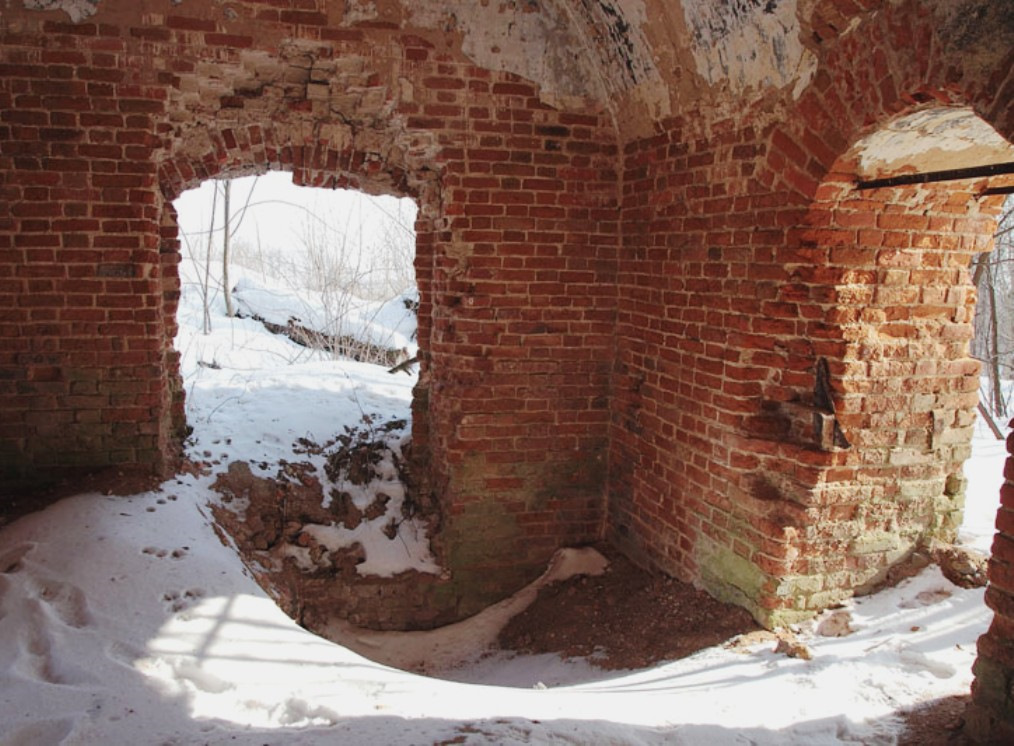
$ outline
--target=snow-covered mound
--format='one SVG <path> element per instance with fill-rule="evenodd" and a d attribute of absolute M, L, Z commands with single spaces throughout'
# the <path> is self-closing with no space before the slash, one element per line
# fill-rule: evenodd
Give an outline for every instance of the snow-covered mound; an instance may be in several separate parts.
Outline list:
<path fill-rule="evenodd" d="M 411 288 L 385 301 L 368 301 L 348 295 L 343 296 L 304 289 L 293 290 L 287 283 L 276 281 L 238 266 L 231 269 L 236 319 L 226 317 L 224 293 L 211 282 L 206 294 L 203 288 L 204 277 L 200 267 L 185 263 L 181 268 L 182 285 L 180 306 L 177 317 L 180 326 L 176 345 L 182 357 L 181 363 L 184 379 L 193 379 L 198 367 L 249 371 L 282 368 L 298 363 L 332 360 L 336 356 L 329 350 L 300 343 L 283 334 L 265 333 L 265 322 L 280 330 L 294 325 L 302 332 L 320 335 L 322 341 L 331 340 L 331 348 L 368 347 L 398 352 L 401 358 L 414 357 L 419 349 L 416 340 L 418 291 Z M 332 344 L 340 338 L 341 345 Z"/>
<path fill-rule="evenodd" d="M 248 274 L 235 284 L 234 296 L 239 315 L 257 318 L 278 326 L 293 324 L 332 337 L 349 337 L 360 344 L 406 351 L 407 356 L 414 356 L 418 349 L 415 341 L 416 317 L 414 310 L 418 302 L 418 293 L 414 289 L 400 294 L 386 301 L 368 301 L 349 294 L 303 290 L 293 291 L 281 285 L 252 277 Z"/>

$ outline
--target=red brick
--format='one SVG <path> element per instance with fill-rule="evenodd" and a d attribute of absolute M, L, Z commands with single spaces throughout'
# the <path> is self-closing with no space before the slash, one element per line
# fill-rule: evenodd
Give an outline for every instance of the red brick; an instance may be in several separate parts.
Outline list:
<path fill-rule="evenodd" d="M 166 28 L 178 29 L 190 31 L 199 31 L 212 32 L 216 31 L 217 26 L 216 21 L 189 17 L 171 15 L 166 17 L 165 24 Z"/>

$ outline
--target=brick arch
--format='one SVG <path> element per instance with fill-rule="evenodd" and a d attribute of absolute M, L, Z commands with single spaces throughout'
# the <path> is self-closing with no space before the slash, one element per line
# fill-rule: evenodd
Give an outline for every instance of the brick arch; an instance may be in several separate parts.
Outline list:
<path fill-rule="evenodd" d="M 767 561 L 772 577 L 801 576 L 804 591 L 761 593 L 761 607 L 790 609 L 804 597 L 804 608 L 815 608 L 876 582 L 895 564 L 931 538 L 953 539 L 963 502 L 961 467 L 967 455 L 976 399 L 978 364 L 967 356 L 975 300 L 967 269 L 973 255 L 989 249 L 1001 198 L 977 199 L 985 182 L 855 192 L 859 169 L 857 149 L 865 137 L 906 114 L 941 107 L 967 107 L 1010 142 L 1014 133 L 1014 100 L 1008 73 L 1014 54 L 1003 44 L 985 53 L 939 42 L 942 18 L 912 1 L 862 15 L 854 31 L 842 35 L 829 20 L 836 12 L 825 4 L 814 12 L 817 46 L 824 45 L 821 64 L 808 87 L 764 137 L 765 167 L 758 175 L 799 218 L 799 226 L 786 231 L 778 290 L 761 307 L 776 319 L 794 319 L 799 337 L 771 359 L 783 368 L 779 386 L 760 385 L 759 409 L 746 412 L 728 443 L 757 475 L 739 484 L 759 513 L 780 517 L 766 526 L 771 547 L 780 553 Z M 770 506 L 788 497 L 798 504 L 791 515 Z M 818 536 L 812 526 L 837 525 L 837 535 Z M 791 478 L 784 476 L 786 463 L 795 464 Z"/>
<path fill-rule="evenodd" d="M 843 591 L 867 588 L 882 580 L 894 566 L 935 539 L 954 541 L 963 503 L 964 483 L 961 468 L 968 454 L 977 401 L 979 364 L 968 356 L 976 296 L 967 270 L 973 256 L 990 248 L 999 198 L 978 199 L 968 183 L 858 191 L 849 159 L 843 158 L 823 183 L 807 217 L 799 244 L 813 264 L 790 267 L 794 281 L 814 283 L 800 312 L 814 319 L 812 331 L 821 333 L 814 354 L 814 405 L 827 430 L 812 436 L 827 453 L 814 482 L 809 518 L 825 532 L 799 544 L 800 554 L 819 556 L 845 573 Z M 797 293 L 799 288 L 789 285 L 785 293 Z"/>
<path fill-rule="evenodd" d="M 436 170 L 413 169 L 402 162 L 393 162 L 389 153 L 368 150 L 349 142 L 337 142 L 330 139 L 303 136 L 300 126 L 257 122 L 211 130 L 203 129 L 196 135 L 180 141 L 175 149 L 158 167 L 159 183 L 163 196 L 170 201 L 186 190 L 208 179 L 277 170 L 290 171 L 297 185 L 329 189 L 354 189 L 371 193 L 388 193 L 412 197 L 421 202 L 430 202 L 434 197 L 430 194 L 436 178 Z"/>
<path fill-rule="evenodd" d="M 855 146 L 842 152 L 842 140 L 832 149 L 815 140 L 814 130 L 798 128 L 793 133 L 774 134 L 806 166 L 796 171 L 794 186 L 814 195 L 799 245 L 824 257 L 828 263 L 813 271 L 823 275 L 828 286 L 827 327 L 840 330 L 841 355 L 831 363 L 836 421 L 850 447 L 826 473 L 819 489 L 822 520 L 831 526 L 858 517 L 867 525 L 856 522 L 845 564 L 857 581 L 876 582 L 894 563 L 934 539 L 955 540 L 966 488 L 961 466 L 968 457 L 978 395 L 979 363 L 968 356 L 976 294 L 967 269 L 974 255 L 992 249 L 992 237 L 1004 197 L 981 195 L 988 186 L 1011 186 L 1010 176 L 858 192 L 854 187 L 860 169 Z M 857 94 L 847 106 L 843 79 L 801 99 L 800 108 L 844 138 L 847 145 L 908 113 L 941 107 L 968 107 L 1009 142 L 1014 142 L 1014 97 L 1009 76 L 999 70 L 969 76 L 957 66 L 936 65 L 903 82 L 887 79 L 880 93 L 864 103 Z M 1008 479 L 1000 495 L 985 604 L 995 613 L 988 632 L 979 639 L 971 703 L 965 714 L 965 732 L 978 742 L 1006 742 L 1014 738 L 1014 721 L 1008 697 L 1014 676 L 1014 586 L 1009 569 L 1014 563 L 1014 521 L 1010 520 L 1011 455 L 1004 475 Z M 799 547 L 833 559 L 837 549 L 832 544 Z M 913 53 L 909 58 L 914 66 L 933 57 Z M 1009 71 L 1014 53 L 1007 53 L 999 68 Z"/>
<path fill-rule="evenodd" d="M 814 242 L 827 245 L 836 282 L 833 316 L 842 331 L 843 355 L 836 363 L 835 406 L 843 433 L 853 448 L 825 478 L 830 518 L 863 511 L 868 537 L 864 551 L 849 558 L 857 573 L 876 580 L 893 561 L 936 539 L 954 541 L 963 509 L 965 482 L 961 467 L 968 456 L 978 397 L 980 364 L 967 354 L 974 316 L 975 291 L 968 269 L 974 255 L 991 249 L 994 226 L 1003 205 L 1002 196 L 980 197 L 987 184 L 1014 183 L 1009 177 L 931 186 L 883 188 L 863 193 L 854 189 L 854 164 L 844 158 L 821 187 L 822 197 L 813 206 Z M 1014 673 L 1014 657 L 1010 654 L 1014 615 L 1014 584 L 1007 569 L 1014 558 L 1009 500 L 1000 495 L 986 601 L 996 615 L 988 633 L 980 638 L 972 703 L 966 713 L 966 732 L 980 742 L 1008 742 L 1014 735 L 1009 708 L 1002 705 Z M 860 500 L 833 501 L 833 494 L 856 496 L 855 483 L 861 484 Z M 1008 461 L 1006 475 L 1014 474 Z"/>
<path fill-rule="evenodd" d="M 966 357 L 973 295 L 966 270 L 972 253 L 988 249 L 999 200 L 976 200 L 970 183 L 934 189 L 881 190 L 859 196 L 852 189 L 858 165 L 849 158 L 852 145 L 891 119 L 920 108 L 967 106 L 1009 142 L 1014 142 L 1014 50 L 1009 41 L 1010 16 L 985 22 L 974 14 L 965 14 L 983 36 L 996 35 L 995 43 L 979 38 L 974 49 L 950 40 L 932 14 L 907 3 L 882 8 L 845 39 L 832 44 L 812 82 L 768 140 L 768 161 L 783 188 L 813 200 L 799 244 L 801 256 L 822 251 L 822 244 L 842 261 L 800 270 L 823 280 L 833 344 L 842 346 L 832 370 L 836 380 L 835 406 L 844 435 L 855 447 L 827 470 L 820 501 L 825 520 L 847 520 L 863 507 L 855 498 L 835 499 L 835 495 L 854 495 L 853 481 L 863 479 L 860 491 L 876 497 L 881 507 L 864 515 L 880 533 L 865 545 L 871 551 L 836 561 L 834 546 L 799 546 L 799 552 L 825 552 L 824 569 L 851 572 L 874 579 L 880 566 L 929 537 L 952 537 L 964 487 L 960 467 L 967 455 L 979 365 Z M 972 703 L 966 713 L 966 732 L 980 742 L 1009 742 L 1014 736 L 1009 694 L 1014 674 L 1014 587 L 1009 569 L 1014 562 L 1008 479 L 999 508 L 986 602 L 995 614 L 989 630 L 979 641 Z M 864 347 L 879 357 L 877 376 L 863 363 Z M 833 38 L 842 25 L 824 24 L 824 38 Z M 814 15 L 818 27 L 827 17 L 825 3 Z M 905 360 L 890 360 L 891 349 L 904 351 Z M 988 15 L 1003 4 L 979 4 Z M 938 245 L 935 251 L 925 253 L 926 243 Z M 912 359 L 917 348 L 924 359 Z"/>
<path fill-rule="evenodd" d="M 806 134 L 790 139 L 782 129 L 772 132 L 768 164 L 782 174 L 782 187 L 795 192 L 796 200 L 813 195 L 797 229 L 788 232 L 777 292 L 760 310 L 784 321 L 779 385 L 761 386 L 759 407 L 744 416 L 740 430 L 727 441 L 755 474 L 740 484 L 755 513 L 779 519 L 756 522 L 767 534 L 769 574 L 790 583 L 791 592 L 773 592 L 760 604 L 774 610 L 816 609 L 881 582 L 895 566 L 935 539 L 954 541 L 963 503 L 964 483 L 961 468 L 967 457 L 977 397 L 979 364 L 968 356 L 975 296 L 967 269 L 974 255 L 989 249 L 1002 197 L 978 198 L 988 180 L 858 191 L 860 145 L 852 144 L 827 167 L 805 149 Z M 927 108 L 911 105 L 896 115 Z M 884 113 L 881 125 L 895 118 Z"/>
<path fill-rule="evenodd" d="M 807 198 L 815 198 L 817 185 L 836 168 L 837 161 L 859 140 L 891 119 L 924 107 L 967 106 L 1009 142 L 1014 142 L 1014 81 L 1008 73 L 1014 66 L 1014 50 L 1005 34 L 1014 34 L 1010 20 L 997 3 L 966 1 L 968 16 L 938 16 L 918 0 L 908 0 L 856 16 L 857 26 L 849 33 L 840 33 L 845 25 L 834 3 L 819 3 L 813 13 L 813 33 L 822 61 L 804 91 L 786 107 L 785 115 L 771 129 L 767 144 L 767 163 L 780 186 Z M 963 41 L 945 42 L 948 32 L 960 35 Z M 962 26 L 974 22 L 979 35 L 972 35 Z M 981 7 L 982 17 L 972 12 Z"/>

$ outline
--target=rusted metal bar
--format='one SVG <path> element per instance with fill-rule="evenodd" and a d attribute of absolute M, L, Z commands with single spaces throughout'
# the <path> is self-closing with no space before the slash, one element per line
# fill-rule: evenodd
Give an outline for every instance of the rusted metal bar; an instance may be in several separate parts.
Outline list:
<path fill-rule="evenodd" d="M 1005 162 L 965 168 L 907 174 L 870 180 L 858 180 L 855 187 L 860 190 L 957 180 L 979 178 L 1014 173 L 1014 162 Z M 1008 187 L 997 187 L 997 189 L 1005 189 Z M 993 192 L 997 193 L 1010 193 L 1008 192 Z"/>
<path fill-rule="evenodd" d="M 1002 195 L 1009 195 L 1014 194 L 1014 185 L 1007 185 L 1009 186 L 991 187 L 984 190 L 979 196 Z"/>

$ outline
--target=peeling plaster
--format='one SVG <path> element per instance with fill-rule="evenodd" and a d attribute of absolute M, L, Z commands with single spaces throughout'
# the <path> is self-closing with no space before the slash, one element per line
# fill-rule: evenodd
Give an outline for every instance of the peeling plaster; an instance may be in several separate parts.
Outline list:
<path fill-rule="evenodd" d="M 927 109 L 898 118 L 858 142 L 856 146 L 860 161 L 859 174 L 862 178 L 872 178 L 909 171 L 931 171 L 970 167 L 1014 160 L 1014 147 L 968 107 Z"/>
<path fill-rule="evenodd" d="M 649 21 L 644 0 L 452 0 L 436 5 L 404 2 L 405 11 L 412 24 L 420 28 L 460 33 L 462 52 L 478 66 L 515 74 L 538 85 L 542 101 L 563 108 L 610 107 L 615 118 L 630 112 L 630 106 L 650 111 L 655 118 L 669 114 L 669 95 L 643 30 Z"/>
<path fill-rule="evenodd" d="M 100 0 L 24 0 L 24 7 L 29 10 L 64 10 L 68 15 L 73 23 L 77 23 L 95 14 Z"/>
<path fill-rule="evenodd" d="M 996 44 L 996 49 L 1009 50 L 1014 46 L 1014 16 L 1009 1 L 983 0 L 953 0 L 948 3 L 937 3 L 933 9 L 942 37 L 948 39 L 948 44 L 965 54 L 979 55 L 988 52 L 990 44 L 983 44 L 984 37 L 992 37 L 991 42 Z M 983 33 L 984 28 L 989 30 L 988 34 Z"/>
<path fill-rule="evenodd" d="M 699 74 L 713 86 L 727 82 L 733 92 L 742 92 L 749 88 L 781 87 L 792 84 L 794 96 L 800 95 L 816 71 L 817 57 L 802 44 L 800 26 L 797 14 L 797 0 L 686 0 L 683 5 L 684 16 L 691 33 L 691 49 Z"/>
<path fill-rule="evenodd" d="M 411 23 L 421 28 L 457 32 L 462 36 L 462 52 L 477 65 L 518 75 L 539 85 L 546 103 L 572 107 L 588 100 L 602 103 L 607 99 L 598 75 L 590 75 L 586 47 L 573 33 L 567 19 L 554 11 L 555 3 L 538 4 L 527 0 L 449 0 L 440 4 L 405 3 L 405 10 Z"/>
<path fill-rule="evenodd" d="M 647 19 L 643 0 L 580 0 L 579 4 L 564 3 L 563 8 L 583 20 L 584 27 L 591 33 L 590 44 L 600 58 L 603 70 L 616 70 L 614 82 L 606 81 L 606 88 L 629 89 L 654 77 L 658 77 L 650 50 L 641 30 Z"/>
<path fill-rule="evenodd" d="M 364 0 L 345 0 L 345 11 L 343 17 L 343 25 L 353 25 L 364 22 L 376 20 L 380 15 L 375 3 Z"/>
<path fill-rule="evenodd" d="M 595 61 L 594 69 L 616 117 L 630 115 L 629 104 L 640 104 L 656 120 L 671 113 L 669 90 L 662 79 L 644 29 L 649 20 L 643 0 L 580 0 L 579 3 L 562 3 L 561 7 Z"/>

